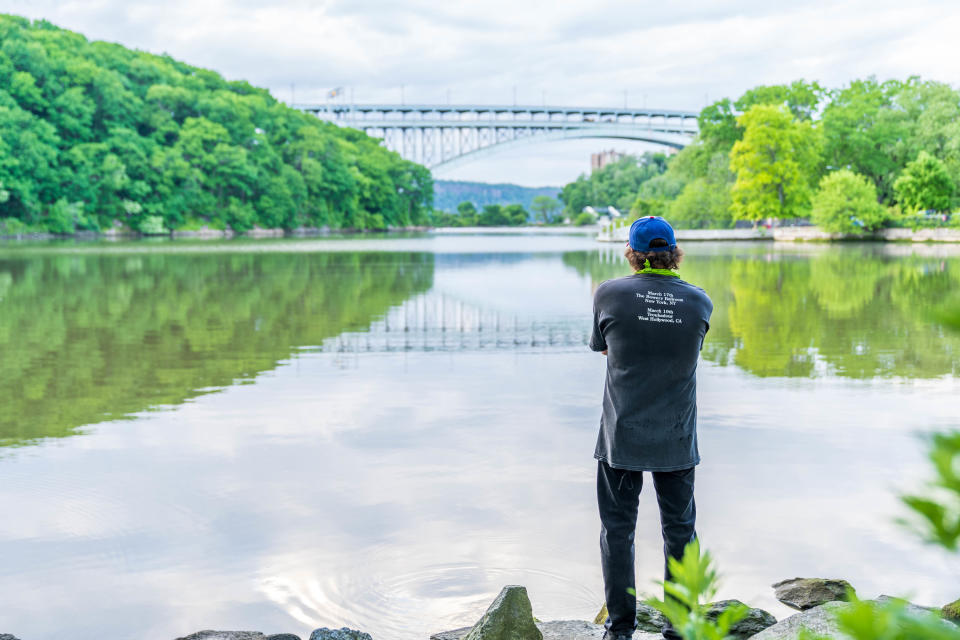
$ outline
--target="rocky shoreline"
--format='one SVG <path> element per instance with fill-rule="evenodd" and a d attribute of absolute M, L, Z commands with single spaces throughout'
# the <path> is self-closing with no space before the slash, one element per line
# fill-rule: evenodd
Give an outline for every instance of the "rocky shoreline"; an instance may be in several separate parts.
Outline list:
<path fill-rule="evenodd" d="M 773 584 L 776 599 L 799 612 L 779 621 L 771 614 L 761 609 L 747 607 L 747 615 L 731 627 L 729 638 L 736 640 L 794 640 L 804 631 L 826 638 L 847 638 L 838 630 L 835 615 L 855 605 L 847 601 L 849 593 L 854 593 L 852 586 L 845 580 L 816 578 L 794 578 Z M 605 604 L 593 621 L 573 620 L 540 621 L 535 619 L 525 586 L 509 585 L 503 589 L 477 623 L 472 626 L 434 633 L 429 640 L 601 640 L 604 633 L 603 623 L 607 616 Z M 255 631 L 232 631 L 202 630 L 175 640 L 305 640 L 293 633 L 267 634 Z M 636 640 L 660 640 L 664 617 L 659 611 L 643 603 L 638 603 Z M 912 616 L 928 616 L 932 611 L 942 616 L 944 625 L 951 629 L 956 625 L 960 637 L 960 599 L 941 608 L 925 607 L 905 602 L 905 614 Z M 306 640 L 374 640 L 367 632 L 345 628 L 333 629 L 323 627 L 314 630 Z M 728 607 L 744 604 L 736 600 L 725 600 L 709 604 L 705 616 L 714 621 Z M 865 601 L 882 605 L 894 599 L 882 595 L 875 599 Z M 21 640 L 13 635 L 0 633 L 0 640 Z"/>

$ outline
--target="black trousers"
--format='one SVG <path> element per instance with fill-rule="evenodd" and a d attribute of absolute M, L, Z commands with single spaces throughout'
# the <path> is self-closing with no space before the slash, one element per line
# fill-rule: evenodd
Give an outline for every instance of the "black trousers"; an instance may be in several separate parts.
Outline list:
<path fill-rule="evenodd" d="M 631 635 L 636 627 L 636 613 L 634 547 L 639 497 L 643 482 L 643 472 L 610 468 L 604 461 L 598 461 L 597 494 L 601 524 L 601 562 L 608 616 L 605 627 L 613 634 Z M 665 581 L 671 578 L 666 561 L 667 557 L 681 558 L 687 544 L 695 539 L 696 508 L 694 498 L 694 467 L 685 470 L 652 473 L 660 513 L 661 529 L 664 543 Z"/>

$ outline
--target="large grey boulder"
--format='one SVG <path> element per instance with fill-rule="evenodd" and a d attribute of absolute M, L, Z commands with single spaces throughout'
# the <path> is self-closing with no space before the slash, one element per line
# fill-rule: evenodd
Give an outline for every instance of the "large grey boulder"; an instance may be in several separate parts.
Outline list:
<path fill-rule="evenodd" d="M 295 634 L 285 633 L 278 634 L 274 634 L 267 636 L 267 640 L 301 640 L 301 638 Z"/>
<path fill-rule="evenodd" d="M 7 634 L 3 633 L 5 634 L 0 634 L 0 640 L 20 640 L 11 634 Z"/>
<path fill-rule="evenodd" d="M 772 585 L 775 590 L 775 597 L 781 602 L 792 608 L 802 611 L 816 607 L 828 602 L 839 601 L 847 601 L 847 591 L 852 588 L 848 581 L 837 579 L 807 578 L 795 578 L 776 583 Z"/>
<path fill-rule="evenodd" d="M 266 636 L 262 632 L 246 631 L 227 631 L 203 630 L 176 640 L 266 640 Z"/>
<path fill-rule="evenodd" d="M 795 614 L 784 619 L 753 636 L 750 640 L 794 640 L 800 632 L 804 629 L 816 636 L 828 637 L 834 640 L 847 640 L 848 636 L 840 633 L 834 619 L 836 612 L 852 605 L 842 602 L 829 602 L 820 606 Z"/>
<path fill-rule="evenodd" d="M 749 640 L 794 640 L 803 628 L 815 636 L 821 636 L 837 640 L 849 640 L 849 636 L 840 632 L 834 616 L 839 612 L 855 606 L 848 602 L 835 602 L 824 604 L 788 617 L 754 636 Z M 919 617 L 930 615 L 931 609 L 907 603 L 905 609 L 908 614 Z M 887 596 L 882 596 L 870 602 L 882 605 L 887 603 L 892 599 Z"/>
<path fill-rule="evenodd" d="M 465 636 L 465 640 L 542 640 L 543 635 L 537 627 L 533 618 L 531 604 L 525 587 L 517 585 L 510 585 L 503 588 L 486 612 Z"/>
<path fill-rule="evenodd" d="M 767 611 L 757 608 L 748 607 L 746 615 L 731 627 L 729 636 L 737 640 L 742 640 L 753 636 L 777 623 L 776 618 Z M 710 603 L 705 612 L 707 619 L 714 621 L 729 607 L 739 605 L 746 606 L 740 601 L 733 599 Z"/>
<path fill-rule="evenodd" d="M 367 633 L 351 629 L 344 627 L 336 630 L 323 627 L 315 630 L 311 633 L 309 640 L 372 640 L 372 637 Z"/>

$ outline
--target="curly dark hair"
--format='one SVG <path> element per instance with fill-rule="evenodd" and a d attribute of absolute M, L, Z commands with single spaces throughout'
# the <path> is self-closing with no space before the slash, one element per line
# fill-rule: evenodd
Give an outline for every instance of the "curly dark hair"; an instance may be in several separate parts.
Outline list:
<path fill-rule="evenodd" d="M 652 251 L 639 251 L 633 250 L 628 243 L 624 255 L 634 270 L 638 271 L 644 268 L 645 261 L 649 260 L 651 268 L 660 269 L 677 269 L 684 256 L 684 252 L 680 247 L 676 247 L 672 250 L 656 252 Z M 666 241 L 658 238 L 651 242 L 651 246 L 667 246 Z"/>

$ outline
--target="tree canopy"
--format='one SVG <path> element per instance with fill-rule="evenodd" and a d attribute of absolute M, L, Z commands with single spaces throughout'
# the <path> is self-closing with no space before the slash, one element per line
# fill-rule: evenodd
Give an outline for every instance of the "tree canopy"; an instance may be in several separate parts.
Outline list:
<path fill-rule="evenodd" d="M 791 218 L 803 215 L 809 202 L 811 181 L 817 173 L 820 148 L 818 135 L 809 122 L 795 119 L 785 108 L 757 103 L 737 119 L 744 132 L 743 137 L 734 143 L 731 153 L 731 166 L 737 177 L 732 189 L 732 210 L 735 217 L 747 220 L 758 220 L 764 218 Z"/>
<path fill-rule="evenodd" d="M 960 91 L 947 84 L 914 77 L 884 81 L 872 77 L 852 81 L 843 87 L 828 89 L 815 82 L 800 80 L 788 84 L 752 87 L 737 99 L 723 98 L 704 108 L 698 116 L 699 133 L 686 148 L 666 159 L 666 169 L 635 184 L 612 181 L 600 171 L 565 186 L 564 199 L 568 207 L 633 202 L 635 212 L 660 212 L 681 227 L 726 227 L 736 219 L 811 217 L 813 190 L 824 176 L 845 169 L 863 177 L 874 186 L 877 202 L 886 209 L 882 224 L 905 224 L 907 220 L 894 214 L 898 208 L 906 213 L 920 210 L 957 211 L 960 201 Z"/>
<path fill-rule="evenodd" d="M 98 230 L 121 224 L 135 230 L 166 230 L 206 225 L 243 231 L 255 226 L 291 229 L 302 225 L 365 229 L 422 224 L 432 207 L 432 179 L 428 170 L 381 147 L 377 141 L 356 130 L 339 128 L 279 103 L 267 91 L 176 60 L 104 42 L 90 42 L 81 35 L 44 22 L 0 14 L 0 225 L 10 228 L 41 228 L 62 234 L 78 229 Z"/>

